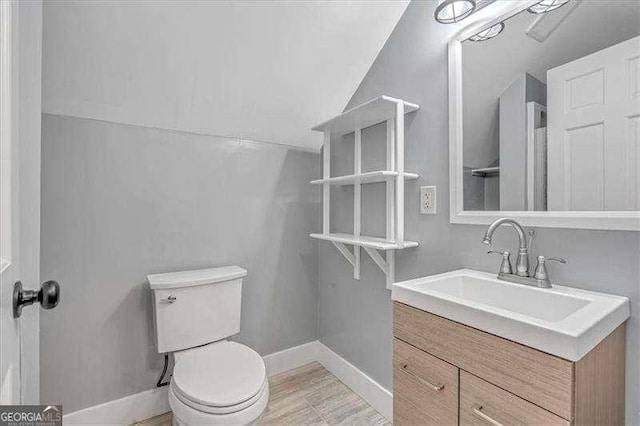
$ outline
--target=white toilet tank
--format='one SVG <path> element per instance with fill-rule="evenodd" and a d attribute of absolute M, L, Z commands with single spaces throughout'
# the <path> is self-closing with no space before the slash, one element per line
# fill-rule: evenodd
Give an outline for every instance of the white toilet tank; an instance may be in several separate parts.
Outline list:
<path fill-rule="evenodd" d="M 158 352 L 162 353 L 183 350 L 223 339 L 236 334 L 240 331 L 242 279 L 248 272 L 237 266 L 229 266 L 216 268 L 148 275 L 147 277 L 153 294 L 154 316 Z"/>

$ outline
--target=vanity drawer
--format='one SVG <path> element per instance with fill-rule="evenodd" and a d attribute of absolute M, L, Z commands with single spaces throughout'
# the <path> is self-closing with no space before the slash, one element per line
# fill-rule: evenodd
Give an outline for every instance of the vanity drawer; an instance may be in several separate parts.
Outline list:
<path fill-rule="evenodd" d="M 404 342 L 394 338 L 393 376 L 394 396 L 394 425 L 456 425 L 458 421 L 458 395 L 459 369 Z"/>
<path fill-rule="evenodd" d="M 460 371 L 460 425 L 476 425 L 480 426 L 495 425 L 543 425 L 547 426 L 562 425 L 569 425 L 570 422 L 487 382 L 465 371 Z"/>
<path fill-rule="evenodd" d="M 573 419 L 572 400 L 573 362 L 568 361 L 481 331 L 394 301 L 394 336 L 439 358 L 461 368 L 568 420 Z"/>

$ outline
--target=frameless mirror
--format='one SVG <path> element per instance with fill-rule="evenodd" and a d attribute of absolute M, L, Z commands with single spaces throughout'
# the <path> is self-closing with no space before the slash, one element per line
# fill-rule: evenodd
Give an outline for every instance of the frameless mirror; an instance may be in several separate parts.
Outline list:
<path fill-rule="evenodd" d="M 624 0 L 592 1 L 568 0 L 554 10 L 542 13 L 530 7 L 488 20 L 456 40 L 450 63 L 458 67 L 460 91 L 454 90 L 453 106 L 460 102 L 458 122 L 462 144 L 452 165 L 461 169 L 461 187 L 453 188 L 461 202 L 458 211 L 488 212 L 492 211 L 525 212 L 632 212 L 640 210 L 640 2 Z"/>

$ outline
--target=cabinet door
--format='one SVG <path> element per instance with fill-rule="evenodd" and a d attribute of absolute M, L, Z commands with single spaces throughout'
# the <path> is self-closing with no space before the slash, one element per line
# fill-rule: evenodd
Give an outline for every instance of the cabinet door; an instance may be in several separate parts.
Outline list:
<path fill-rule="evenodd" d="M 491 384 L 465 371 L 460 371 L 460 425 L 496 426 L 507 425 L 543 425 L 547 426 L 562 425 L 569 426 L 569 421 L 559 417 L 544 409 Z"/>
<path fill-rule="evenodd" d="M 394 425 L 458 425 L 458 368 L 426 353 L 398 339 L 394 339 L 394 356 L 393 360 L 394 388 Z"/>

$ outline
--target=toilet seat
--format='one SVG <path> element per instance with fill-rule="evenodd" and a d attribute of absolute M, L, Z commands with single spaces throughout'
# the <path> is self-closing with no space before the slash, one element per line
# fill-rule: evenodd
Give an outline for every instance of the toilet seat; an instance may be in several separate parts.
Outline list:
<path fill-rule="evenodd" d="M 170 388 L 168 394 L 169 404 L 173 413 L 173 426 L 180 426 L 223 425 L 245 425 L 252 424 L 265 411 L 269 398 L 269 387 L 267 386 L 256 402 L 247 408 L 233 413 L 225 414 L 213 414 L 200 411 L 183 403 Z"/>
<path fill-rule="evenodd" d="M 257 417 L 261 413 L 268 398 L 268 383 L 264 361 L 255 351 L 248 347 L 234 342 L 222 341 L 181 352 L 176 354 L 176 361 L 170 387 L 170 401 L 172 408 L 181 411 L 182 416 L 210 417 L 210 421 L 233 417 Z"/>
<path fill-rule="evenodd" d="M 255 404 L 263 395 L 268 387 L 268 382 L 266 378 L 259 392 L 249 399 L 239 404 L 235 405 L 218 407 L 218 406 L 205 405 L 194 401 L 180 391 L 172 384 L 170 385 L 170 389 L 177 399 L 187 406 L 204 413 L 215 414 L 231 414 L 245 409 Z"/>

